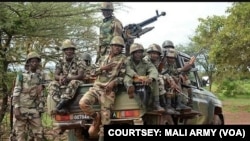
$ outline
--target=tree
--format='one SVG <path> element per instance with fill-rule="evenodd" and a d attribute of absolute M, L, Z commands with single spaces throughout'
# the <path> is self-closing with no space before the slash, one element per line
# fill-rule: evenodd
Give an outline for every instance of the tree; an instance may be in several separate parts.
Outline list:
<path fill-rule="evenodd" d="M 7 82 L 12 82 L 13 78 L 9 78 L 7 74 L 8 69 L 11 64 L 20 64 L 24 62 L 27 54 L 31 51 L 38 51 L 44 59 L 44 67 L 48 61 L 57 59 L 60 54 L 61 41 L 67 38 L 75 40 L 79 45 L 79 51 L 93 50 L 95 47 L 97 38 L 96 28 L 100 22 L 99 12 L 100 3 L 94 3 L 84 2 L 80 3 L 72 2 L 60 2 L 62 3 L 54 2 L 1 2 L 0 5 L 0 79 L 0 96 L 2 103 L 0 110 L 0 123 L 3 119 L 7 108 L 7 101 L 10 94 L 10 89 Z"/>

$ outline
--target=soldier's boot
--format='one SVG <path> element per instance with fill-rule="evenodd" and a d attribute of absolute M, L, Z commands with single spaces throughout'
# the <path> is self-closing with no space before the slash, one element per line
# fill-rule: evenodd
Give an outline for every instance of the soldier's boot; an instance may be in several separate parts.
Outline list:
<path fill-rule="evenodd" d="M 153 109 L 153 111 L 158 112 L 165 112 L 165 109 L 164 108 L 160 106 L 160 103 L 159 96 L 154 96 Z"/>
<path fill-rule="evenodd" d="M 166 102 L 166 96 L 164 95 L 160 95 L 160 103 L 162 107 L 164 107 L 166 113 L 169 114 L 175 114 L 175 110 L 171 107 L 171 103 L 170 102 L 170 106 L 169 103 Z"/>
<path fill-rule="evenodd" d="M 67 106 L 70 100 L 68 99 L 61 99 L 61 101 L 57 104 L 56 109 L 57 112 L 60 113 L 67 113 L 67 109 L 65 108 L 66 104 Z"/>
<path fill-rule="evenodd" d="M 93 121 L 90 127 L 89 128 L 88 132 L 90 136 L 93 135 L 97 134 L 99 131 L 99 127 L 101 124 L 101 116 L 99 112 L 96 112 L 93 116 L 92 114 L 93 120 Z"/>
<path fill-rule="evenodd" d="M 173 110 L 175 115 L 179 115 L 180 113 L 180 112 L 175 110 L 172 105 L 172 101 L 171 97 L 168 97 L 167 95 L 166 99 L 166 103 L 168 108 Z"/>
<path fill-rule="evenodd" d="M 176 104 L 176 110 L 179 111 L 189 112 L 193 109 L 191 107 L 187 106 L 181 102 L 181 97 L 178 93 L 177 95 Z"/>
<path fill-rule="evenodd" d="M 187 106 L 191 107 L 192 109 L 193 107 L 193 99 L 192 90 L 190 88 L 187 90 L 189 99 L 188 100 Z"/>

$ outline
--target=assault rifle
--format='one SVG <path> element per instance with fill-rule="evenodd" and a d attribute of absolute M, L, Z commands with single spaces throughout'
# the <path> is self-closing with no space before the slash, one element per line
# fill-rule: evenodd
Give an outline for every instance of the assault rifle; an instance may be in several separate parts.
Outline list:
<path fill-rule="evenodd" d="M 160 16 L 165 16 L 166 14 L 165 12 L 161 12 L 161 14 L 158 13 L 158 10 L 156 10 L 156 16 L 155 16 L 144 21 L 140 23 L 136 24 L 130 24 L 124 27 L 123 32 L 123 37 L 125 41 L 126 45 L 126 54 L 128 57 L 130 49 L 130 45 L 132 44 L 134 39 L 137 38 L 138 38 L 142 35 L 152 30 L 155 27 L 150 27 L 142 28 L 145 26 L 156 21 Z"/>

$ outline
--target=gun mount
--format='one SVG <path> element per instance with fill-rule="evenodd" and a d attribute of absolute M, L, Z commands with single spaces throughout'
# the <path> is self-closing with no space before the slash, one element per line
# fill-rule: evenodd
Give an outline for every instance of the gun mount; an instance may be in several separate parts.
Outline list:
<path fill-rule="evenodd" d="M 161 12 L 161 14 L 158 13 L 158 10 L 156 10 L 156 16 L 150 18 L 137 24 L 130 24 L 124 27 L 123 34 L 123 38 L 125 39 L 126 45 L 126 54 L 128 57 L 129 53 L 129 48 L 135 38 L 139 38 L 142 35 L 152 30 L 155 27 L 150 27 L 142 28 L 145 26 L 156 21 L 160 16 L 165 16 L 166 14 L 165 12 Z"/>

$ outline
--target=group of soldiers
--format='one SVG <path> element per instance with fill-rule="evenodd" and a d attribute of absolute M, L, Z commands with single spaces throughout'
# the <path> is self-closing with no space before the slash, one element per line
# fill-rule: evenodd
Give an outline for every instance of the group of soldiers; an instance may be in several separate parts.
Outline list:
<path fill-rule="evenodd" d="M 95 65 L 92 64 L 90 54 L 86 53 L 82 56 L 77 55 L 77 46 L 70 40 L 65 40 L 62 44 L 63 58 L 59 59 L 55 66 L 54 79 L 48 86 L 48 95 L 52 96 L 53 100 L 57 103 L 56 112 L 63 114 L 68 113 L 67 108 L 76 93 L 76 91 L 80 84 L 87 83 L 89 78 L 95 78 L 92 86 L 83 96 L 79 102 L 79 106 L 84 113 L 93 118 L 93 122 L 89 129 L 89 134 L 94 134 L 98 132 L 100 141 L 104 141 L 104 125 L 110 124 L 111 113 L 115 99 L 118 85 L 124 85 L 127 91 L 129 98 L 134 98 L 136 94 L 135 92 L 134 79 L 139 80 L 142 84 L 150 87 L 152 91 L 152 111 L 170 114 L 180 114 L 180 110 L 188 111 L 192 111 L 192 93 L 190 88 L 187 94 L 189 98 L 188 104 L 184 103 L 180 96 L 184 94 L 180 83 L 188 83 L 188 79 L 183 79 L 185 76 L 180 77 L 182 72 L 186 72 L 191 68 L 195 60 L 194 56 L 183 68 L 178 68 L 175 61 L 178 54 L 172 42 L 168 40 L 163 43 L 162 47 L 155 43 L 150 45 L 146 51 L 147 54 L 145 56 L 145 49 L 141 43 L 132 43 L 130 47 L 129 57 L 122 52 L 126 46 L 126 40 L 123 35 L 123 25 L 113 14 L 113 4 L 110 2 L 103 2 L 101 10 L 104 17 L 102 25 L 100 27 L 100 34 L 99 43 L 97 51 L 97 57 Z M 14 115 L 16 119 L 14 125 L 18 141 L 26 141 L 25 132 L 29 126 L 29 131 L 32 130 L 32 138 L 37 141 L 42 140 L 42 136 L 41 112 L 39 108 L 43 107 L 40 97 L 41 92 L 45 89 L 42 72 L 40 67 L 41 57 L 35 51 L 28 54 L 26 61 L 27 70 L 17 76 L 13 96 Z M 91 106 L 97 102 L 101 105 L 101 112 L 96 112 Z M 76 135 L 79 141 L 82 140 L 81 133 L 76 131 Z M 62 93 L 62 88 L 66 89 Z"/>

